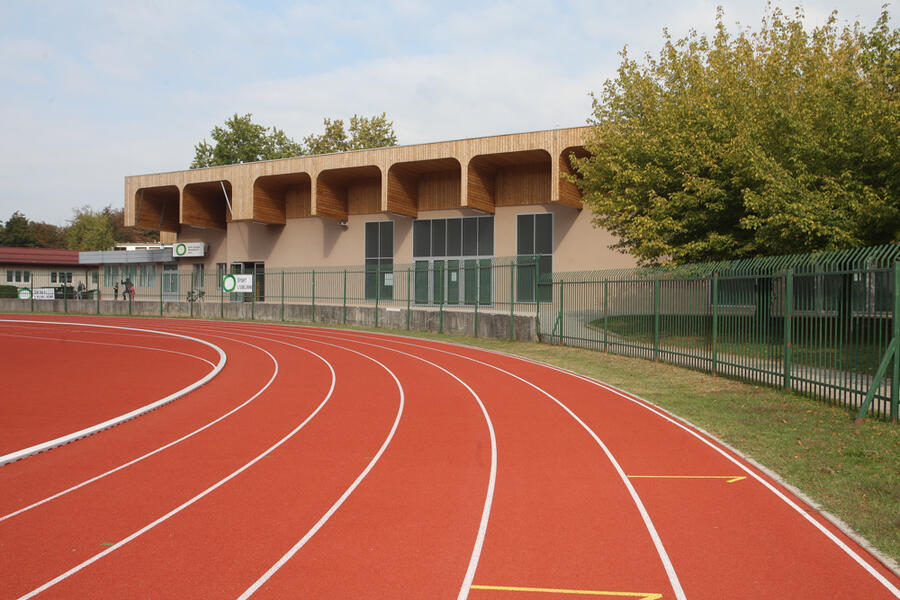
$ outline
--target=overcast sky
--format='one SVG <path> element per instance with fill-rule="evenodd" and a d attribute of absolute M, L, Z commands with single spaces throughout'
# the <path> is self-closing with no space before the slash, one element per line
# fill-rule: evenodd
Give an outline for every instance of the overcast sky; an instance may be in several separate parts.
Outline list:
<path fill-rule="evenodd" d="M 0 221 L 21 209 L 29 219 L 63 225 L 78 206 L 124 206 L 124 176 L 188 168 L 196 144 L 233 113 L 252 113 L 255 122 L 284 129 L 295 140 L 322 129 L 322 119 L 386 113 L 403 144 L 583 125 L 591 114 L 590 92 L 598 92 L 619 64 L 618 52 L 627 44 L 632 57 L 659 50 L 664 26 L 677 38 L 690 31 L 712 32 L 717 4 L 724 6 L 727 23 L 758 28 L 765 5 L 764 1 L 638 0 L 419 2 L 411 0 L 340 2 L 96 0 L 92 2 L 0 0 Z M 881 10 L 882 0 L 774 2 L 790 11 L 802 4 L 810 26 L 822 24 L 833 9 L 842 21 L 857 21 L 871 28 Z"/>

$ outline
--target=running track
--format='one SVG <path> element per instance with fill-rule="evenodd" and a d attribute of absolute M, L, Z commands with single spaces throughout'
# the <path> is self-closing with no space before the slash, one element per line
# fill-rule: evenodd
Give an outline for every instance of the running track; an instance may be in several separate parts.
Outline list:
<path fill-rule="evenodd" d="M 0 598 L 471 598 L 475 600 L 555 600 L 583 596 L 613 598 L 900 598 L 900 578 L 801 501 L 725 448 L 642 401 L 588 379 L 509 356 L 435 342 L 376 334 L 268 324 L 124 318 L 6 316 L 0 318 L 0 355 L 5 383 L 26 372 L 54 373 L 55 364 L 115 379 L 117 385 L 96 385 L 90 402 L 65 410 L 44 393 L 46 380 L 25 379 L 14 398 L 0 401 L 12 421 L 0 421 L 0 437 L 30 444 L 84 427 L 85 417 L 102 422 L 210 376 L 206 384 L 152 411 L 68 444 L 0 467 Z M 141 392 L 122 397 L 122 381 L 136 383 Z M 217 347 L 228 357 L 221 372 L 211 373 L 218 360 Z M 30 380 L 41 401 L 28 404 Z M 22 342 L 29 352 L 11 349 Z"/>

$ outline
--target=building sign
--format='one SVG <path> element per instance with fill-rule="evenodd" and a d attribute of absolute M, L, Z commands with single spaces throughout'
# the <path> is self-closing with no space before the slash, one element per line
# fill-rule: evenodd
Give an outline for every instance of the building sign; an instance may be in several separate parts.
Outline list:
<path fill-rule="evenodd" d="M 177 243 L 173 248 L 173 255 L 176 257 L 203 257 L 205 254 L 205 243 Z"/>
<path fill-rule="evenodd" d="M 54 288 L 35 288 L 33 291 L 33 298 L 36 300 L 55 300 L 55 292 Z"/>
<path fill-rule="evenodd" d="M 228 274 L 223 276 L 222 283 L 223 291 L 231 293 L 248 293 L 253 291 L 253 274 Z"/>
<path fill-rule="evenodd" d="M 31 293 L 30 289 L 26 288 L 20 288 L 18 291 L 18 298 L 22 300 L 30 300 L 31 298 Z"/>

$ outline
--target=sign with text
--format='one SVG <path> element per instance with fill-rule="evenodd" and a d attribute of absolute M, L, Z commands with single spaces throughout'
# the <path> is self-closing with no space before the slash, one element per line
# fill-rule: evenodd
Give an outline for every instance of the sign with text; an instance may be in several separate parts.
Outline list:
<path fill-rule="evenodd" d="M 223 276 L 222 285 L 224 291 L 231 293 L 248 293 L 253 291 L 253 274 L 228 274 Z"/>
<path fill-rule="evenodd" d="M 173 248 L 173 255 L 176 257 L 203 257 L 205 254 L 205 243 L 176 243 Z"/>
<path fill-rule="evenodd" d="M 33 288 L 33 298 L 36 300 L 55 300 L 55 292 L 54 288 Z"/>
<path fill-rule="evenodd" d="M 20 288 L 18 291 L 18 298 L 22 300 L 30 300 L 31 298 L 31 290 L 27 288 Z"/>

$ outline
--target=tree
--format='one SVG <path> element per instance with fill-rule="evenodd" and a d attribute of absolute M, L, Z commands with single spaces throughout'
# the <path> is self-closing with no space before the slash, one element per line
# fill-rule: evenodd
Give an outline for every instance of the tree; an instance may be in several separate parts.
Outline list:
<path fill-rule="evenodd" d="M 3 234 L 0 245 L 12 247 L 33 247 L 36 245 L 33 233 L 28 220 L 21 211 L 15 211 L 6 222 L 3 229 Z"/>
<path fill-rule="evenodd" d="M 868 32 L 857 24 L 838 28 L 836 11 L 823 26 L 807 32 L 800 9 L 791 18 L 771 7 L 757 32 L 742 30 L 736 36 L 726 30 L 723 10 L 718 10 L 716 32 L 711 40 L 695 32 L 676 42 L 664 31 L 665 43 L 657 59 L 647 56 L 641 65 L 624 52 L 616 75 L 593 100 L 592 130 L 586 145 L 592 156 L 573 160 L 586 205 L 594 211 L 594 222 L 620 237 L 617 247 L 634 255 L 643 263 L 676 263 L 810 251 L 886 243 L 900 239 L 900 31 L 890 29 L 886 10 Z"/>
<path fill-rule="evenodd" d="M 103 211 L 109 221 L 113 236 L 116 243 L 136 243 L 155 242 L 159 240 L 159 231 L 137 227 L 125 227 L 124 222 L 124 209 L 114 209 L 108 206 Z"/>
<path fill-rule="evenodd" d="M 75 214 L 65 232 L 68 248 L 72 250 L 111 250 L 115 244 L 115 240 L 107 211 L 94 211 L 87 205 L 75 210 Z"/>
<path fill-rule="evenodd" d="M 66 243 L 65 228 L 43 222 L 30 221 L 29 224 L 35 246 L 41 248 L 66 249 Z"/>
<path fill-rule="evenodd" d="M 389 147 L 397 145 L 397 136 L 393 129 L 393 122 L 387 120 L 385 113 L 371 117 L 361 117 L 354 115 L 350 118 L 349 137 L 345 131 L 343 119 L 324 119 L 324 132 L 320 135 L 311 134 L 304 139 L 304 154 L 321 154 L 371 148 Z"/>
<path fill-rule="evenodd" d="M 286 136 L 285 132 L 274 127 L 268 128 L 252 122 L 252 113 L 240 117 L 235 113 L 232 118 L 226 120 L 225 127 L 216 126 L 210 133 L 213 143 L 208 143 L 205 138 L 195 146 L 195 157 L 189 168 L 197 168 L 226 165 L 297 156 L 302 153 L 301 146 Z"/>

